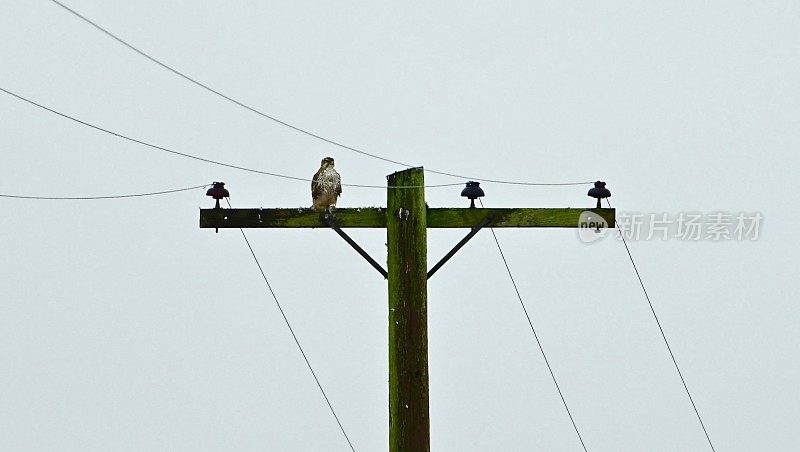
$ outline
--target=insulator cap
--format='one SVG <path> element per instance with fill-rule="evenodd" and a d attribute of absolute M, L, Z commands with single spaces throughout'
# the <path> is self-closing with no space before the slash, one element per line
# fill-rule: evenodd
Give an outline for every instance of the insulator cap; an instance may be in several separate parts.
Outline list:
<path fill-rule="evenodd" d="M 461 196 L 472 200 L 476 199 L 480 197 L 484 197 L 485 195 L 484 191 L 479 187 L 480 183 L 475 181 L 470 181 L 466 183 L 466 187 L 461 191 Z"/>
<path fill-rule="evenodd" d="M 610 190 L 605 187 L 607 183 L 600 181 L 596 181 L 594 184 L 594 188 L 590 189 L 587 194 L 591 197 L 599 199 L 612 197 Z"/>
<path fill-rule="evenodd" d="M 214 199 L 218 200 L 229 197 L 229 191 L 224 188 L 225 182 L 213 182 L 213 186 L 207 191 L 206 195 L 211 197 Z"/>

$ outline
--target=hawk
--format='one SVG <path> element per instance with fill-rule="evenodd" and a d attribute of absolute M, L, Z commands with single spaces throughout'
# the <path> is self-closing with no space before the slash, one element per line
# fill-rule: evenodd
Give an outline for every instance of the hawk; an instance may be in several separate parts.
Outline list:
<path fill-rule="evenodd" d="M 342 191 L 341 186 L 341 179 L 339 174 L 334 168 L 334 159 L 330 157 L 325 157 L 321 162 L 321 166 L 313 177 L 311 185 L 311 189 L 313 204 L 312 208 L 316 210 L 324 210 L 336 207 L 337 198 L 341 195 Z"/>

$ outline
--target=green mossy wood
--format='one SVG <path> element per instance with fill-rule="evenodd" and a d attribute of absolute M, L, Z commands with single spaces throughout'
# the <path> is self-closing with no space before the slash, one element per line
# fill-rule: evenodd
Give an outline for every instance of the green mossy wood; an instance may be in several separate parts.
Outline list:
<path fill-rule="evenodd" d="M 426 452 L 430 450 L 427 309 L 427 225 L 424 192 L 424 171 L 420 168 L 413 168 L 392 174 L 388 178 L 389 186 L 411 186 L 420 188 L 406 189 L 389 189 L 387 203 L 388 287 L 389 313 L 389 451 L 394 452 Z"/>
<path fill-rule="evenodd" d="M 426 214 L 427 228 L 473 228 L 489 215 L 492 219 L 486 227 L 533 227 L 578 228 L 581 213 L 588 211 L 594 212 L 606 220 L 606 224 L 613 226 L 615 218 L 615 209 L 603 208 L 486 208 L 428 208 Z M 200 209 L 200 228 L 328 228 L 323 217 L 329 213 L 299 208 L 280 208 L 276 209 Z M 387 208 L 370 207 L 368 208 L 338 208 L 330 215 L 339 228 L 385 228 L 387 224 Z"/>

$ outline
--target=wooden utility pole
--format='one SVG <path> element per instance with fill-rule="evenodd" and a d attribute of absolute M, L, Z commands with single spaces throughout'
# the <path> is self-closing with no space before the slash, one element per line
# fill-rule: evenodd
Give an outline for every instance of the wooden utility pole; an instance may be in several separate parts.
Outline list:
<path fill-rule="evenodd" d="M 387 208 L 389 331 L 389 451 L 429 451 L 429 398 L 427 314 L 427 223 L 424 193 L 424 172 L 420 169 L 411 169 L 390 175 L 388 179 Z"/>
<path fill-rule="evenodd" d="M 565 208 L 427 208 L 424 196 L 424 173 L 422 168 L 411 168 L 388 176 L 387 208 L 340 208 L 330 212 L 320 212 L 309 209 L 200 209 L 200 228 L 332 228 L 388 280 L 389 362 L 389 452 L 425 452 L 430 450 L 427 309 L 427 280 L 473 236 L 483 227 L 523 227 L 594 228 L 615 224 L 615 209 L 591 208 L 587 209 Z M 427 228 L 472 228 L 471 232 L 431 269 L 427 271 Z M 387 228 L 388 271 L 383 268 L 341 230 L 345 228 Z"/>

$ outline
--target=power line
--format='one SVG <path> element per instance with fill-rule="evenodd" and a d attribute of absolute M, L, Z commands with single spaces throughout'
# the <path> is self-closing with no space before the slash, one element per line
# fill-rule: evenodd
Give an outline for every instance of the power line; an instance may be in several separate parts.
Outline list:
<path fill-rule="evenodd" d="M 686 382 L 677 362 L 676 358 L 668 341 L 663 328 L 656 312 L 653 304 L 646 289 L 639 271 L 636 265 L 618 222 L 615 221 L 616 228 L 621 238 L 631 263 L 649 306 L 660 332 L 671 358 L 675 368 L 679 376 L 684 388 L 711 449 L 715 451 L 714 447 L 704 423 Z M 611 205 L 606 197 L 606 202 L 611 209 Z"/>
<path fill-rule="evenodd" d="M 369 157 L 391 163 L 407 167 L 413 167 L 417 166 L 376 155 L 325 137 L 289 123 L 233 98 L 155 58 L 124 40 L 85 16 L 70 8 L 57 0 L 50 0 L 54 3 L 98 30 L 119 43 L 145 58 L 189 82 L 213 94 L 253 113 L 286 127 L 329 144 Z M 538 186 L 551 186 L 584 185 L 593 183 L 593 181 L 585 182 L 551 183 L 508 181 L 473 177 L 435 170 L 425 168 L 430 173 L 453 177 L 502 184 Z"/>
<path fill-rule="evenodd" d="M 104 128 L 51 108 L 1 87 L 0 91 L 27 103 L 49 112 L 90 128 L 106 133 L 125 140 L 158 150 L 183 157 L 221 166 L 248 172 L 280 178 L 306 182 L 311 182 L 311 179 L 254 169 L 213 160 L 177 151 L 141 140 Z M 418 188 L 436 188 L 463 185 L 460 183 L 436 184 L 416 186 L 390 187 L 407 189 Z M 349 184 L 343 183 L 342 186 L 357 188 L 386 189 L 388 186 L 363 184 Z M 559 183 L 555 184 L 541 183 L 527 183 L 523 185 L 585 185 L 593 182 L 583 182 L 579 183 Z M 474 178 L 480 180 L 503 184 L 518 184 L 510 182 L 496 181 L 484 179 Z"/>
<path fill-rule="evenodd" d="M 271 286 L 259 261 L 243 229 L 239 228 L 242 235 L 265 282 L 269 291 L 273 298 L 277 307 L 293 338 L 302 356 L 325 400 L 351 450 L 355 452 L 354 447 L 347 434 L 328 397 L 319 380 L 290 323 L 274 291 Z M 226 198 L 229 207 L 232 208 L 230 201 Z"/>
<path fill-rule="evenodd" d="M 115 199 L 125 198 L 142 197 L 166 194 L 174 193 L 193 190 L 207 187 L 212 184 L 206 184 L 197 186 L 170 190 L 144 193 L 117 195 L 93 196 L 77 196 L 73 197 L 49 196 L 28 196 L 20 195 L 0 194 L 0 197 L 7 198 L 33 200 L 92 200 Z"/>
<path fill-rule="evenodd" d="M 80 124 L 125 140 L 155 149 L 183 157 L 234 169 L 280 178 L 306 182 L 311 182 L 311 179 L 270 172 L 239 166 L 204 158 L 170 149 L 112 131 L 58 111 L 3 88 L 0 86 L 0 91 L 49 112 Z M 386 186 L 377 185 L 355 184 L 341 184 L 344 186 L 358 188 L 365 188 L 386 189 Z M 434 188 L 461 185 L 463 183 L 451 183 L 449 184 L 441 184 L 427 185 L 423 187 L 401 187 L 404 188 Z"/>
<path fill-rule="evenodd" d="M 184 157 L 196 160 L 227 167 L 244 171 L 246 171 L 282 178 L 305 181 L 306 179 L 242 167 L 212 160 L 176 151 L 127 136 L 96 125 L 90 123 L 69 115 L 65 114 L 0 87 L 0 90 L 18 99 L 45 110 L 62 117 L 91 128 L 117 137 L 126 140 L 148 147 Z"/>
<path fill-rule="evenodd" d="M 535 330 L 531 317 L 526 308 L 517 285 L 496 234 L 493 228 L 489 228 L 491 232 L 510 279 L 530 328 L 550 374 L 559 395 L 570 420 L 584 451 L 587 452 L 587 449 L 560 387 L 558 383 L 552 367 L 549 362 L 546 355 L 541 342 Z M 482 200 L 478 198 L 482 208 L 484 207 Z"/>

